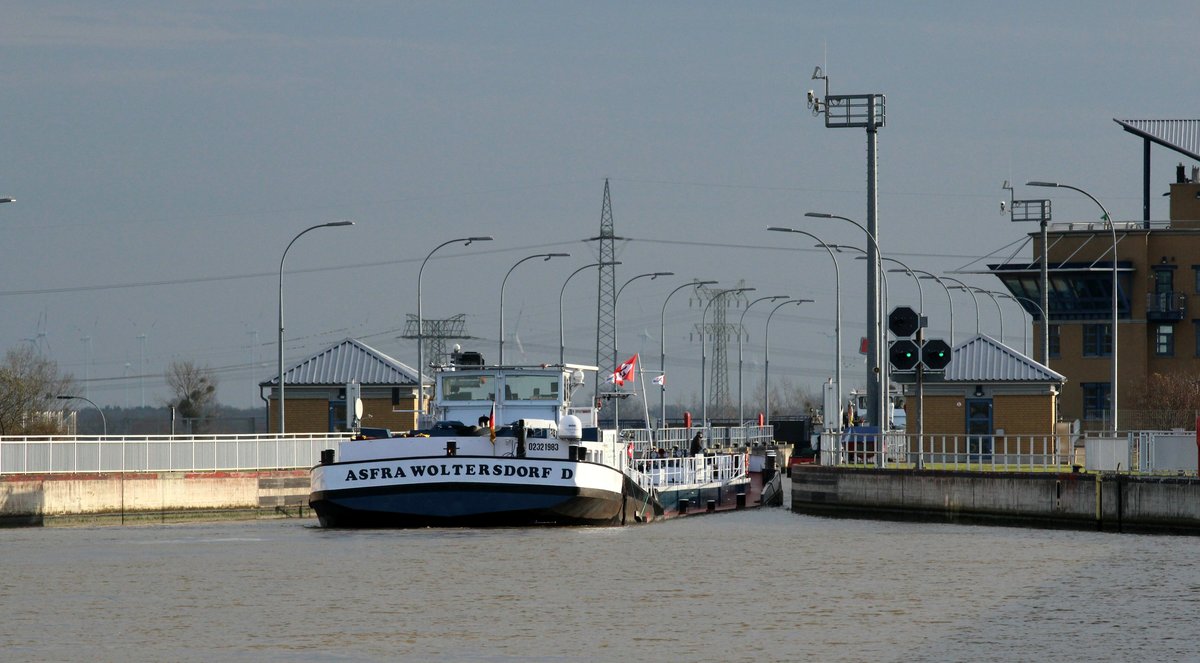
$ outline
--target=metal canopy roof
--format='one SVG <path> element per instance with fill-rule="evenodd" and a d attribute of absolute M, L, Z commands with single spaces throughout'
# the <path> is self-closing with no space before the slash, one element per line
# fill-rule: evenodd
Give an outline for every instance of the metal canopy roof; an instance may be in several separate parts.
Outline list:
<path fill-rule="evenodd" d="M 414 369 L 355 339 L 348 338 L 285 370 L 287 385 L 343 385 L 353 381 L 363 385 L 386 386 L 417 385 L 417 374 Z M 259 385 L 264 387 L 276 385 L 278 381 L 277 376 Z"/>
<path fill-rule="evenodd" d="M 979 335 L 960 344 L 952 350 L 952 358 L 946 368 L 945 381 L 986 383 L 1005 382 L 1035 382 L 1064 383 L 1067 378 L 1060 374 L 1017 351 L 985 335 Z"/>
<path fill-rule="evenodd" d="M 1176 151 L 1196 160 L 1200 160 L 1200 120 L 1125 120 L 1113 118 L 1128 132 L 1132 133 Z"/>

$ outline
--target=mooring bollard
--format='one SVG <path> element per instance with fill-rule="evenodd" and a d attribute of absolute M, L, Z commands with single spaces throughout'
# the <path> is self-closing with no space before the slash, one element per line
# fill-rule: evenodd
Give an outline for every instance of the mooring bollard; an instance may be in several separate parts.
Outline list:
<path fill-rule="evenodd" d="M 741 510 L 746 508 L 746 495 L 743 491 L 736 494 L 736 509 Z"/>
<path fill-rule="evenodd" d="M 715 512 L 716 508 L 716 501 L 711 499 L 707 501 L 706 510 L 709 514 Z"/>
<path fill-rule="evenodd" d="M 679 514 L 684 514 L 687 512 L 689 504 L 689 500 L 685 498 L 679 500 L 679 505 L 678 510 Z"/>

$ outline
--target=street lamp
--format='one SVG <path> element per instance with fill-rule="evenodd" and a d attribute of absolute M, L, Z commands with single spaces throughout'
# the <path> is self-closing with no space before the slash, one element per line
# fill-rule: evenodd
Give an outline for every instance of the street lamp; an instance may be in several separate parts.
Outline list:
<path fill-rule="evenodd" d="M 563 317 L 563 296 L 567 285 L 572 278 L 586 269 L 608 265 L 618 265 L 623 264 L 619 261 L 604 263 L 599 262 L 586 265 L 579 268 L 570 274 L 564 282 L 560 290 L 559 305 L 560 358 L 560 365 L 565 365 L 565 347 Z"/>
<path fill-rule="evenodd" d="M 1026 186 L 1066 188 L 1083 194 L 1099 206 L 1103 214 L 1103 218 L 1108 224 L 1111 231 L 1112 237 L 1111 312 L 1112 329 L 1111 334 L 1112 341 L 1111 398 L 1113 429 L 1114 433 L 1118 430 L 1118 291 L 1118 266 L 1117 239 L 1115 226 L 1107 210 L 1099 200 L 1083 189 L 1069 185 L 1055 182 L 1029 181 Z"/>
<path fill-rule="evenodd" d="M 852 224 L 864 232 L 870 241 L 866 251 L 868 265 L 867 276 L 867 320 L 868 342 L 872 350 L 868 357 L 868 377 L 875 376 L 875 380 L 868 380 L 868 407 L 876 423 L 882 428 L 886 425 L 887 417 L 886 404 L 889 396 L 886 355 L 883 341 L 886 337 L 883 324 L 886 318 L 881 309 L 880 281 L 882 277 L 881 251 L 877 239 L 877 223 L 875 218 L 874 191 L 874 175 L 872 166 L 872 175 L 869 179 L 869 227 L 847 217 L 825 213 L 807 212 L 804 216 L 812 218 L 839 219 Z"/>
<path fill-rule="evenodd" d="M 527 261 L 540 258 L 545 262 L 557 257 L 569 257 L 570 253 L 545 253 L 528 256 L 516 262 L 508 271 L 503 279 L 500 292 L 499 327 L 499 351 L 498 364 L 504 366 L 504 308 L 505 286 L 508 278 L 517 266 Z"/>
<path fill-rule="evenodd" d="M 5 198 L 0 198 L 0 203 L 11 203 L 16 201 L 16 199 L 11 197 L 3 197 Z"/>
<path fill-rule="evenodd" d="M 817 236 L 802 230 L 783 227 L 768 227 L 769 231 L 798 233 L 814 239 L 827 251 L 833 263 L 835 270 L 835 350 L 834 356 L 835 366 L 835 381 L 836 401 L 839 412 L 844 406 L 842 402 L 842 364 L 841 305 L 840 268 L 833 249 Z M 841 420 L 840 416 L 835 419 L 840 426 Z M 826 421 L 830 421 L 827 416 Z"/>
<path fill-rule="evenodd" d="M 418 380 L 418 401 L 417 408 L 419 413 L 423 413 L 425 407 L 424 390 L 423 332 L 422 289 L 422 278 L 425 265 L 435 252 L 448 245 L 456 243 L 463 243 L 464 247 L 476 241 L 493 241 L 493 236 L 474 236 L 473 237 L 459 238 L 446 241 L 440 244 L 428 253 L 422 263 L 418 273 L 417 294 L 417 330 L 416 334 L 418 349 L 417 374 Z"/>
<path fill-rule="evenodd" d="M 706 368 L 705 332 L 707 311 L 716 300 L 729 293 L 742 293 L 756 290 L 752 287 L 738 287 L 719 291 L 711 297 L 703 310 L 702 317 L 702 322 L 700 328 L 700 337 L 702 353 L 701 380 L 702 413 L 701 426 L 706 428 L 708 422 L 707 417 Z"/>
<path fill-rule="evenodd" d="M 661 276 L 673 276 L 675 272 L 655 272 L 653 273 L 646 273 L 637 275 L 627 280 L 616 292 L 613 302 L 613 309 L 614 331 L 618 328 L 617 321 L 619 317 L 617 305 L 621 294 L 625 288 L 631 283 L 642 278 L 648 278 L 654 280 Z M 619 429 L 620 425 L 619 420 L 619 410 L 620 398 L 614 399 L 614 428 Z M 614 349 L 613 365 L 615 369 L 619 360 L 619 355 L 617 349 L 617 341 L 618 335 L 614 333 L 613 345 Z M 619 390 L 619 386 L 614 383 L 614 389 Z"/>
<path fill-rule="evenodd" d="M 719 281 L 709 280 L 703 281 L 694 281 L 680 286 L 671 291 L 664 301 L 660 315 L 660 374 L 662 378 L 660 386 L 660 428 L 666 428 L 665 387 L 666 382 L 665 373 L 665 311 L 670 298 L 677 292 L 688 287 L 698 287 L 706 285 L 715 285 Z"/>
<path fill-rule="evenodd" d="M 974 304 L 976 327 L 976 335 L 980 335 L 981 331 L 980 326 L 980 312 L 978 300 L 974 292 L 962 281 L 952 277 L 944 276 L 944 280 L 957 284 L 958 287 L 952 289 L 965 291 L 970 295 Z"/>
<path fill-rule="evenodd" d="M 944 290 L 948 299 L 949 309 L 949 326 L 950 344 L 954 345 L 954 321 L 953 300 L 949 288 L 942 279 L 929 272 L 921 270 L 911 270 L 917 274 L 920 274 L 922 279 L 931 279 L 936 281 Z"/>
<path fill-rule="evenodd" d="M 777 301 L 781 299 L 787 299 L 789 296 L 781 295 L 779 296 L 767 296 L 756 299 L 748 303 L 744 308 L 739 320 L 738 335 L 738 426 L 742 426 L 744 422 L 743 399 L 743 369 L 742 334 L 744 318 L 749 309 L 756 303 L 763 301 Z"/>
<path fill-rule="evenodd" d="M 764 336 L 764 424 L 770 425 L 769 383 L 769 325 L 774 314 L 781 308 L 789 304 L 796 304 L 809 303 L 815 301 L 811 299 L 790 299 L 776 305 L 768 316 L 765 327 Z"/>
<path fill-rule="evenodd" d="M 1004 341 L 1004 333 L 1003 314 L 997 298 L 993 292 L 988 290 L 972 286 L 971 289 L 976 292 L 986 295 L 992 299 L 997 309 L 999 321 L 999 340 L 1003 345 Z"/>
<path fill-rule="evenodd" d="M 106 418 L 102 409 L 97 406 L 94 402 L 87 398 L 82 396 L 68 395 L 57 395 L 56 398 L 60 400 L 69 400 L 76 399 L 85 401 L 88 403 L 99 412 L 102 420 L 102 425 L 103 435 L 107 437 L 107 427 Z"/>
<path fill-rule="evenodd" d="M 278 395 L 279 423 L 279 433 L 283 435 L 286 431 L 285 422 L 285 392 L 284 357 L 283 279 L 284 265 L 288 251 L 299 238 L 310 231 L 327 227 L 337 227 L 354 225 L 353 221 L 344 220 L 315 225 L 305 229 L 293 237 L 283 252 L 280 263 L 279 276 L 278 319 L 278 369 L 279 391 Z"/>

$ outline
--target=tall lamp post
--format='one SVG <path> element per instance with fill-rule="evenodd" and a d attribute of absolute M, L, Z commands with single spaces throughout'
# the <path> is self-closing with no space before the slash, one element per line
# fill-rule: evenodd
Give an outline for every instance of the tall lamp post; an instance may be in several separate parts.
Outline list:
<path fill-rule="evenodd" d="M 1118 429 L 1118 327 L 1119 299 L 1117 239 L 1115 226 L 1107 210 L 1099 200 L 1083 189 L 1070 185 L 1055 182 L 1029 181 L 1026 186 L 1065 188 L 1082 194 L 1090 199 L 1101 209 L 1104 219 L 1109 226 L 1112 236 L 1111 310 L 1112 365 L 1111 370 L 1111 399 L 1113 428 L 1114 434 Z"/>
<path fill-rule="evenodd" d="M 955 341 L 954 326 L 954 319 L 953 300 L 949 288 L 942 279 L 931 273 L 923 270 L 911 270 L 915 273 L 921 275 L 921 279 L 931 279 L 936 281 L 944 290 L 948 299 L 949 309 L 949 330 L 950 344 L 953 345 Z"/>
<path fill-rule="evenodd" d="M 106 418 L 102 409 L 97 406 L 94 402 L 87 398 L 82 396 L 68 395 L 57 395 L 56 398 L 60 400 L 70 400 L 75 399 L 82 400 L 88 403 L 99 412 L 102 420 L 102 427 L 103 435 L 107 437 L 107 427 Z"/>
<path fill-rule="evenodd" d="M 560 348 L 560 365 L 565 364 L 565 345 L 563 307 L 563 297 L 567 285 L 574 276 L 590 268 L 611 265 L 615 266 L 623 263 L 619 261 L 608 263 L 604 263 L 598 262 L 582 266 L 570 274 L 564 282 L 560 290 L 559 305 L 559 326 Z"/>
<path fill-rule="evenodd" d="M 991 298 L 997 310 L 999 321 L 999 339 L 1002 345 L 1004 342 L 1004 332 L 1003 313 L 995 293 L 988 290 L 972 286 L 971 288 L 973 292 L 983 294 Z"/>
<path fill-rule="evenodd" d="M 621 293 L 630 283 L 643 278 L 647 278 L 654 280 L 661 276 L 673 276 L 674 272 L 654 272 L 648 273 L 640 274 L 630 278 L 617 290 L 613 300 L 614 324 L 614 329 L 618 328 L 617 321 L 619 317 L 617 307 Z M 614 427 L 619 429 L 619 410 L 620 398 L 614 399 Z M 616 338 L 620 335 L 614 335 L 614 351 L 613 364 L 614 370 L 619 360 Z M 619 391 L 618 385 L 614 383 L 614 387 Z"/>
<path fill-rule="evenodd" d="M 769 301 L 773 302 L 782 299 L 788 299 L 786 295 L 762 297 L 751 301 L 745 306 L 739 319 L 738 334 L 738 426 L 744 425 L 743 394 L 743 355 L 742 332 L 745 316 L 749 309 L 756 303 L 763 301 Z"/>
<path fill-rule="evenodd" d="M 765 326 L 764 337 L 764 423 L 770 425 L 769 379 L 769 325 L 774 314 L 781 308 L 789 304 L 798 304 L 814 302 L 812 299 L 790 299 L 776 305 L 768 316 Z"/>
<path fill-rule="evenodd" d="M 499 315 L 499 335 L 498 364 L 504 366 L 504 310 L 505 288 L 507 280 L 516 267 L 527 261 L 540 258 L 545 262 L 557 257 L 569 257 L 570 253 L 545 253 L 527 256 L 516 262 L 508 271 L 502 281 L 500 292 Z"/>
<path fill-rule="evenodd" d="M 942 279 L 954 283 L 958 286 L 950 289 L 961 290 L 968 293 L 971 297 L 974 305 L 976 325 L 975 335 L 981 335 L 980 318 L 980 309 L 977 297 L 973 291 L 962 281 L 952 277 L 947 276 L 943 276 Z"/>
<path fill-rule="evenodd" d="M 279 276 L 278 319 L 278 369 L 279 391 L 278 395 L 279 427 L 279 434 L 286 434 L 285 415 L 285 390 L 284 357 L 283 274 L 285 260 L 288 252 L 292 246 L 300 237 L 309 232 L 320 228 L 348 226 L 354 225 L 353 221 L 344 220 L 315 225 L 305 229 L 293 237 L 283 252 L 280 263 Z"/>
<path fill-rule="evenodd" d="M 711 297 L 703 310 L 700 331 L 700 337 L 702 353 L 701 378 L 701 387 L 702 409 L 701 427 L 706 428 L 708 424 L 707 413 L 706 372 L 706 353 L 705 336 L 706 316 L 709 308 L 716 301 L 727 294 L 748 292 L 756 290 L 752 287 L 739 287 L 719 291 Z"/>
<path fill-rule="evenodd" d="M 812 218 L 838 219 L 852 224 L 864 232 L 869 241 L 866 252 L 867 260 L 867 332 L 871 352 L 868 356 L 868 378 L 867 387 L 868 407 L 876 424 L 882 429 L 886 426 L 889 391 L 886 370 L 887 365 L 883 343 L 886 336 L 883 326 L 887 316 L 882 313 L 880 286 L 882 275 L 881 251 L 877 239 L 877 226 L 873 198 L 875 194 L 873 172 L 869 188 L 872 201 L 869 207 L 868 227 L 847 217 L 825 213 L 807 212 L 804 216 Z"/>
<path fill-rule="evenodd" d="M 423 413 L 425 408 L 424 375 L 425 368 L 423 356 L 423 321 L 422 298 L 422 285 L 423 271 L 427 262 L 440 249 L 451 244 L 462 243 L 465 247 L 476 241 L 493 241 L 493 236 L 473 236 L 445 241 L 432 249 L 423 260 L 418 272 L 417 295 L 417 332 L 418 358 L 417 362 L 418 386 L 418 401 L 417 408 L 419 413 Z"/>
<path fill-rule="evenodd" d="M 844 406 L 842 399 L 842 341 L 841 326 L 842 318 L 841 309 L 840 268 L 835 254 L 832 248 L 817 236 L 802 230 L 783 227 L 768 227 L 769 231 L 798 233 L 810 237 L 817 241 L 819 245 L 827 251 L 833 263 L 835 270 L 835 347 L 834 357 L 835 365 L 835 379 L 836 402 L 839 413 Z M 840 428 L 841 416 L 834 418 Z M 830 421 L 827 416 L 826 421 Z"/>
<path fill-rule="evenodd" d="M 677 292 L 689 287 L 698 287 L 706 285 L 715 285 L 719 281 L 711 280 L 695 281 L 680 286 L 671 291 L 664 300 L 660 316 L 660 374 L 662 378 L 660 386 L 660 428 L 666 428 L 665 386 L 666 382 L 665 373 L 665 311 L 670 298 Z"/>

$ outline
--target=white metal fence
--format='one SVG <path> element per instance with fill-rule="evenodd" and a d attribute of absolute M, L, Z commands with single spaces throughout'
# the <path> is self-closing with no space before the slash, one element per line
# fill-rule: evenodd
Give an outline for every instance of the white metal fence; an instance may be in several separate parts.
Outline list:
<path fill-rule="evenodd" d="M 237 471 L 308 468 L 318 464 L 321 450 L 334 447 L 349 435 L 321 434 L 252 435 L 124 436 L 0 436 L 0 474 L 171 471 Z"/>
<path fill-rule="evenodd" d="M 875 467 L 920 467 L 953 470 L 988 471 L 1074 471 L 1077 464 L 1089 471 L 1112 472 L 1134 472 L 1146 474 L 1196 474 L 1200 465 L 1200 449 L 1195 432 L 1176 430 L 1172 431 L 1136 431 L 1119 433 L 1089 433 L 1083 436 L 1069 434 L 1040 436 L 992 435 L 923 435 L 892 433 L 821 433 L 819 445 L 821 464 Z"/>
<path fill-rule="evenodd" d="M 1069 436 L 919 435 L 899 433 L 851 433 L 847 434 L 823 433 L 820 439 L 820 456 L 822 465 L 839 465 L 924 467 L 953 470 L 997 470 L 1018 471 L 1070 466 L 1073 461 L 1073 447 Z"/>

